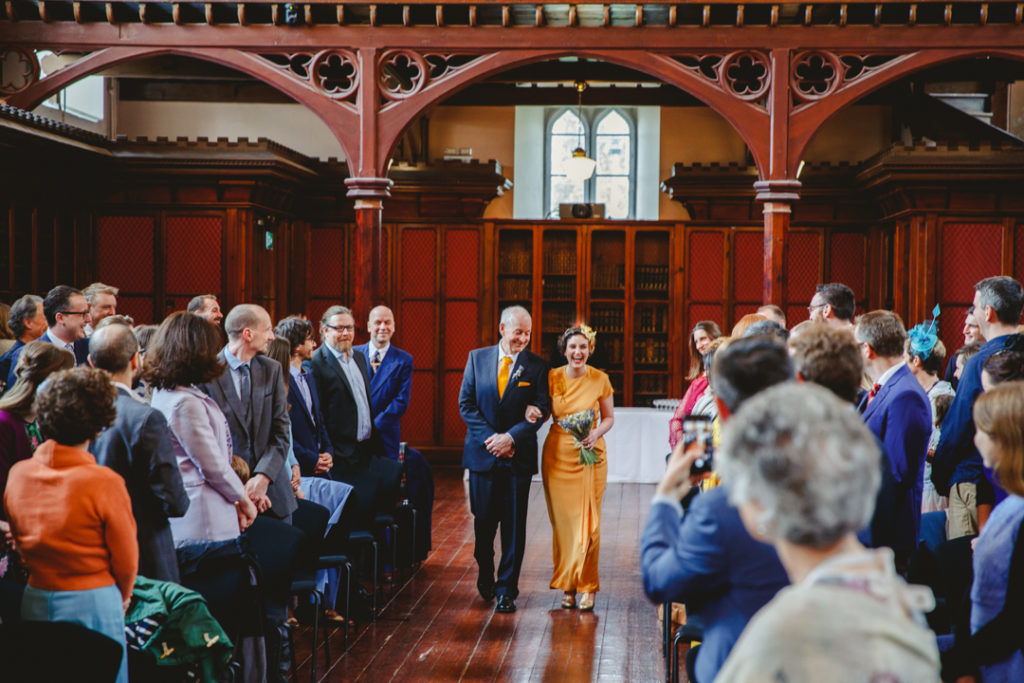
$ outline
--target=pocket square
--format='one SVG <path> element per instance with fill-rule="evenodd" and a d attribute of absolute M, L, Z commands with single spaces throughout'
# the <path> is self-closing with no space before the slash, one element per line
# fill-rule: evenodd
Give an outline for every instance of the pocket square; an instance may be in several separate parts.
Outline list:
<path fill-rule="evenodd" d="M 531 385 L 531 383 L 530 382 L 520 381 L 518 384 L 519 387 L 526 387 Z"/>

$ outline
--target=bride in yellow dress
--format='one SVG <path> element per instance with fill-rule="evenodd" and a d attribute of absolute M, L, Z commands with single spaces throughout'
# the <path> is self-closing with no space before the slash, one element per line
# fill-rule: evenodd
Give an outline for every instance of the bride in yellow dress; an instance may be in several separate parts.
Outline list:
<path fill-rule="evenodd" d="M 569 364 L 549 371 L 549 389 L 551 396 L 552 425 L 543 446 L 542 473 L 547 507 L 553 530 L 554 569 L 550 588 L 564 590 L 562 608 L 576 608 L 576 592 L 582 593 L 578 608 L 588 611 L 594 608 L 594 595 L 599 589 L 598 564 L 601 506 L 607 479 L 606 445 L 602 436 L 610 430 L 614 422 L 612 388 L 607 374 L 586 364 L 594 349 L 596 335 L 588 326 L 569 327 L 559 339 L 559 349 Z M 580 442 L 558 424 L 560 419 L 588 410 L 592 411 L 594 428 Z M 580 445 L 596 452 L 600 460 L 595 465 L 580 464 Z"/>

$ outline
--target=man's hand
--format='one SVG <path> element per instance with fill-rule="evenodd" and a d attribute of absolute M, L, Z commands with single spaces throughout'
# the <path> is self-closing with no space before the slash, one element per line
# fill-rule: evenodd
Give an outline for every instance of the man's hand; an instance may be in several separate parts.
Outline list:
<path fill-rule="evenodd" d="M 526 407 L 525 418 L 529 423 L 534 423 L 543 417 L 543 412 L 536 406 L 530 405 Z"/>
<path fill-rule="evenodd" d="M 333 457 L 328 453 L 321 453 L 318 458 L 318 461 L 314 469 L 314 474 L 324 474 L 330 471 L 333 466 Z"/>
<path fill-rule="evenodd" d="M 676 446 L 667 464 L 665 472 L 656 489 L 656 494 L 668 496 L 681 500 L 692 486 L 696 485 L 709 473 L 691 475 L 690 470 L 693 463 L 705 453 L 702 443 L 694 442 L 686 446 L 681 440 Z"/>
<path fill-rule="evenodd" d="M 131 603 L 132 596 L 123 599 L 122 606 L 124 614 L 127 614 Z"/>
<path fill-rule="evenodd" d="M 300 493 L 301 475 L 300 469 L 298 465 L 293 465 L 291 468 L 291 481 L 290 481 L 293 491 L 293 492 Z"/>
<path fill-rule="evenodd" d="M 511 436 L 507 433 L 501 434 L 496 433 L 487 438 L 484 443 L 490 453 L 500 458 L 509 458 L 513 456 L 515 448 L 515 443 Z"/>
<path fill-rule="evenodd" d="M 255 505 L 259 512 L 263 512 L 271 507 L 270 499 L 266 496 L 270 480 L 266 475 L 259 473 L 252 476 L 245 485 L 245 491 L 247 496 Z"/>
<path fill-rule="evenodd" d="M 244 497 L 235 503 L 240 532 L 243 531 L 251 525 L 256 518 L 258 513 L 256 506 L 248 497 Z"/>

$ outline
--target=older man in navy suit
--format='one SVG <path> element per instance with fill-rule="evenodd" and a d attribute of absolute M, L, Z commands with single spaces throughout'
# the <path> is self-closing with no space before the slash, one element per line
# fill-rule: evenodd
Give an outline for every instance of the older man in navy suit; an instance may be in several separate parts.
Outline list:
<path fill-rule="evenodd" d="M 410 404 L 413 367 L 413 356 L 389 343 L 396 330 L 394 314 L 387 306 L 380 305 L 370 311 L 368 322 L 370 342 L 353 347 L 367 359 L 370 376 L 370 398 L 374 424 L 379 433 L 384 455 L 393 460 L 398 460 L 401 440 L 400 421 Z M 418 511 L 415 556 L 416 561 L 424 559 L 430 547 L 431 516 L 434 494 L 433 475 L 429 464 L 419 451 L 407 447 L 403 455 L 408 497 L 413 507 Z"/>
<path fill-rule="evenodd" d="M 904 350 L 907 334 L 900 317 L 891 311 L 877 310 L 863 315 L 856 321 L 855 338 L 860 346 L 866 372 L 875 385 L 861 405 L 864 422 L 882 442 L 890 463 L 896 487 L 892 497 L 894 508 L 891 518 L 894 522 L 888 533 L 880 535 L 881 529 L 873 529 L 872 545 L 890 547 L 896 552 L 897 568 L 905 569 L 910 554 L 916 548 L 920 523 L 925 459 L 932 428 L 930 403 L 927 395 L 904 361 Z"/>
<path fill-rule="evenodd" d="M 549 368 L 547 363 L 527 349 L 532 332 L 532 318 L 525 308 L 514 306 L 502 311 L 500 321 L 501 340 L 498 345 L 474 350 L 469 355 L 459 396 L 460 413 L 468 427 L 464 445 L 463 466 L 470 471 L 470 504 L 474 516 L 475 556 L 479 569 L 478 588 L 485 601 L 498 595 L 497 612 L 510 613 L 516 610 L 515 599 L 518 595 L 518 580 L 525 547 L 526 513 L 532 476 L 537 472 L 537 431 L 544 420 L 527 421 L 524 414 L 528 405 L 538 406 L 546 418 L 550 405 L 547 378 Z M 500 523 L 502 552 L 496 578 L 494 564 L 494 539 Z"/>

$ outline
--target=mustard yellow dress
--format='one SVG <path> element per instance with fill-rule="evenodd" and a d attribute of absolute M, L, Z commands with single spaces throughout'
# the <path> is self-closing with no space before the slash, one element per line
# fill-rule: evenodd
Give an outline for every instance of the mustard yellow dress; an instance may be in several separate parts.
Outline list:
<path fill-rule="evenodd" d="M 602 437 L 595 445 L 595 450 L 601 459 L 599 463 L 587 466 L 579 464 L 579 449 L 573 445 L 573 437 L 558 426 L 558 419 L 588 409 L 593 410 L 595 428 L 600 418 L 599 401 L 612 395 L 612 387 L 606 373 L 586 365 L 586 373 L 578 378 L 567 377 L 565 367 L 549 371 L 549 385 L 553 423 L 543 446 L 542 471 L 546 503 L 553 531 L 553 550 L 554 568 L 550 587 L 564 591 L 595 592 L 599 590 L 598 563 L 601 507 L 607 479 L 606 443 Z"/>

